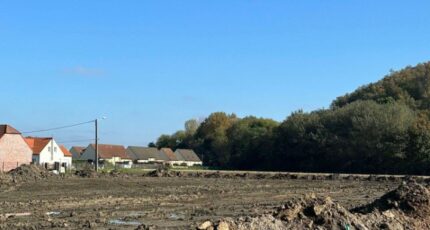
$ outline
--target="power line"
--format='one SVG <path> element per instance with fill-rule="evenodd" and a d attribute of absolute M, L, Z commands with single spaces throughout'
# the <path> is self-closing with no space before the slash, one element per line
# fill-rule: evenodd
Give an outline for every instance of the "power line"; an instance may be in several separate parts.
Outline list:
<path fill-rule="evenodd" d="M 22 134 L 28 134 L 32 133 L 45 132 L 49 131 L 62 129 L 69 128 L 82 125 L 94 122 L 94 120 L 89 121 L 80 123 L 73 124 L 71 125 L 62 126 L 53 128 L 37 130 L 25 132 L 22 132 Z"/>

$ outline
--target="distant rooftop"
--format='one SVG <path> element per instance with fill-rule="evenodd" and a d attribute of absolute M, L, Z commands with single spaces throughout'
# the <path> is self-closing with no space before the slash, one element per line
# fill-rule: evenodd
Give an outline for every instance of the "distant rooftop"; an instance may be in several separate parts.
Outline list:
<path fill-rule="evenodd" d="M 11 126 L 6 124 L 2 124 L 4 125 L 0 125 L 0 137 L 4 135 L 5 134 L 21 134 L 20 132 Z"/>

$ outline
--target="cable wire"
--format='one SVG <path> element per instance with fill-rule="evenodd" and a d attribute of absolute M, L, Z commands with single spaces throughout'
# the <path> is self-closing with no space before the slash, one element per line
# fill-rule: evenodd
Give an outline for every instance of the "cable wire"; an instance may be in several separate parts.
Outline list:
<path fill-rule="evenodd" d="M 62 126 L 53 128 L 37 130 L 34 131 L 22 132 L 22 134 L 28 134 L 32 133 L 45 132 L 49 131 L 62 129 L 69 128 L 82 125 L 94 122 L 94 120 L 89 121 L 70 125 Z"/>

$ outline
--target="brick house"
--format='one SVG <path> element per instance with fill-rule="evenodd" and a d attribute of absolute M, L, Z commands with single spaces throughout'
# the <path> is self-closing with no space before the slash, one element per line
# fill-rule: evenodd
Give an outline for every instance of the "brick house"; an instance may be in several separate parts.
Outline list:
<path fill-rule="evenodd" d="M 1 171 L 9 171 L 21 165 L 26 164 L 30 164 L 32 160 L 32 151 L 30 147 L 29 147 L 19 131 L 12 127 L 8 125 L 0 125 L 0 167 Z"/>

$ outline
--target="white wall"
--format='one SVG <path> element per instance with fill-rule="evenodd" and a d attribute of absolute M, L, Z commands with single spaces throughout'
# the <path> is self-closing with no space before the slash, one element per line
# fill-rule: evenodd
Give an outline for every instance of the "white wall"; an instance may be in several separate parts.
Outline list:
<path fill-rule="evenodd" d="M 59 146 L 55 141 L 56 140 L 51 140 L 44 148 L 40 153 L 38 156 L 38 164 L 45 164 L 43 163 L 54 164 L 55 162 L 66 163 L 67 167 L 71 167 L 72 162 L 71 161 L 71 157 L 65 157 Z"/>
<path fill-rule="evenodd" d="M 198 162 L 196 161 L 188 161 L 186 162 L 188 166 L 201 166 L 204 164 L 200 161 Z"/>
<path fill-rule="evenodd" d="M 91 145 L 87 147 L 79 159 L 82 160 L 90 160 L 94 161 L 95 159 L 95 150 L 92 145 Z M 103 160 L 112 164 L 119 163 L 128 162 L 132 163 L 132 160 L 130 159 L 123 159 L 119 157 L 114 157 L 106 159 L 99 156 L 99 160 Z"/>

